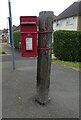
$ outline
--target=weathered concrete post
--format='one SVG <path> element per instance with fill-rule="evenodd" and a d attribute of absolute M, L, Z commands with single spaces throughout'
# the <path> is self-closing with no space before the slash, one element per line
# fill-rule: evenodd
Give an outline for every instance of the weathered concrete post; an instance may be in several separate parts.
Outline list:
<path fill-rule="evenodd" d="M 50 77 L 51 61 L 51 47 L 52 39 L 53 23 L 53 16 L 54 16 L 52 11 L 43 11 L 39 13 L 39 28 L 38 43 L 38 54 L 37 69 L 37 93 L 36 100 L 41 104 L 46 104 L 49 100 L 49 91 L 50 81 Z"/>

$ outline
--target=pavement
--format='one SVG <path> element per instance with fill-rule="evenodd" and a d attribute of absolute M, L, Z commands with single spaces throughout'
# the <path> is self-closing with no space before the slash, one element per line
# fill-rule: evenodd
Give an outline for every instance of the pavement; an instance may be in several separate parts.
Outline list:
<path fill-rule="evenodd" d="M 0 62 L 0 119 L 2 118 L 2 63 Z M 0 61 L 2 60 L 2 57 L 0 55 Z"/>
<path fill-rule="evenodd" d="M 2 56 L 2 117 L 5 118 L 79 118 L 79 71 L 77 71 L 55 63 L 52 63 L 50 81 L 50 97 L 51 99 L 49 103 L 45 105 L 40 105 L 34 100 L 36 95 L 36 85 L 37 67 L 37 58 L 32 58 L 22 57 L 20 51 L 16 50 L 15 51 L 15 60 L 16 68 L 14 71 L 12 68 L 12 60 L 11 49 L 7 44 L 3 44 L 3 48 L 7 51 L 7 55 Z"/>

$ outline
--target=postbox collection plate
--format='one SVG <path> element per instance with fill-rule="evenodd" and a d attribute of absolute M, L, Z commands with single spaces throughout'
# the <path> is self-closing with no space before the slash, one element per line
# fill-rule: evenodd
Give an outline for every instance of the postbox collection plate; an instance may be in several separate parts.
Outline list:
<path fill-rule="evenodd" d="M 26 50 L 33 50 L 33 46 L 31 45 L 33 45 L 32 41 L 32 37 L 26 37 Z"/>

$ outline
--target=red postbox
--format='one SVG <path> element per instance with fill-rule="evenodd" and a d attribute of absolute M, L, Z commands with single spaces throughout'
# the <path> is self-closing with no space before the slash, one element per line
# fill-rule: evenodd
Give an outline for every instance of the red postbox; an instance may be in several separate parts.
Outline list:
<path fill-rule="evenodd" d="M 21 48 L 22 56 L 25 57 L 36 57 L 37 55 L 37 42 L 38 44 L 37 39 L 38 39 L 37 36 L 38 36 L 37 33 L 38 24 L 38 20 L 37 16 L 21 16 L 20 19 L 20 26 L 21 40 Z"/>

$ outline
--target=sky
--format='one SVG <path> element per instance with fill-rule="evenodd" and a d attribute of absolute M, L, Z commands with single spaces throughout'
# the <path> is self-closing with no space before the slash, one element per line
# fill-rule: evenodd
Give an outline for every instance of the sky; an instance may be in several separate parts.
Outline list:
<path fill-rule="evenodd" d="M 18 26 L 20 23 L 20 16 L 39 16 L 39 12 L 44 11 L 53 11 L 56 16 L 58 15 L 73 3 L 77 0 L 10 0 L 11 2 L 12 18 L 12 25 L 14 25 Z M 0 28 L 1 30 L 5 28 L 8 28 L 8 21 L 9 13 L 8 4 L 8 0 L 1 0 L 0 3 Z"/>

